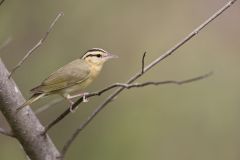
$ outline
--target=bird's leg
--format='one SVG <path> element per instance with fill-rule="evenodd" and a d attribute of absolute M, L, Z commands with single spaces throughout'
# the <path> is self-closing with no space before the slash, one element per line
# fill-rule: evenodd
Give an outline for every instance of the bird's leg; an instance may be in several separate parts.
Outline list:
<path fill-rule="evenodd" d="M 90 100 L 86 97 L 89 93 L 88 92 L 84 92 L 83 95 L 83 102 L 85 103 L 89 101 Z"/>
<path fill-rule="evenodd" d="M 71 96 L 69 94 L 67 95 L 62 95 L 63 98 L 68 102 L 70 106 L 69 107 L 71 113 L 73 113 L 77 110 L 78 106 L 74 109 L 73 110 L 73 106 L 74 102 L 71 100 Z"/>
<path fill-rule="evenodd" d="M 82 93 L 70 96 L 72 95 L 69 95 L 68 98 L 71 99 L 78 97 L 83 97 L 83 102 L 88 102 L 89 101 L 86 96 L 90 93 L 87 92 L 83 92 L 85 93 Z"/>
<path fill-rule="evenodd" d="M 74 109 L 72 108 L 74 103 L 71 99 L 78 97 L 83 97 L 83 102 L 88 102 L 88 99 L 85 97 L 90 93 L 86 92 L 83 92 L 85 93 L 82 93 L 74 95 L 66 94 L 68 95 L 61 95 L 65 98 L 64 99 L 68 100 L 66 101 L 70 104 L 70 108 L 69 106 L 71 112 L 73 113 L 77 110 L 78 106 Z"/>

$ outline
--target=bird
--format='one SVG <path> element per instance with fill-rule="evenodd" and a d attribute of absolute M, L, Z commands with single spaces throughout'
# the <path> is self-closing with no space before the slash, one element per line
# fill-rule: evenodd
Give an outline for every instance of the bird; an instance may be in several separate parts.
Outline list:
<path fill-rule="evenodd" d="M 88 92 L 82 92 L 82 90 L 91 84 L 94 79 L 98 76 L 105 62 L 113 58 L 117 58 L 119 57 L 106 51 L 100 48 L 92 48 L 86 52 L 81 57 L 76 59 L 60 68 L 51 74 L 39 85 L 29 91 L 33 94 L 27 101 L 17 108 L 17 112 L 21 110 L 25 107 L 42 98 L 50 95 L 57 94 L 63 97 L 70 105 L 70 111 L 73 111 L 72 108 L 73 101 L 71 99 L 82 96 L 85 102 L 86 101 L 85 96 Z"/>

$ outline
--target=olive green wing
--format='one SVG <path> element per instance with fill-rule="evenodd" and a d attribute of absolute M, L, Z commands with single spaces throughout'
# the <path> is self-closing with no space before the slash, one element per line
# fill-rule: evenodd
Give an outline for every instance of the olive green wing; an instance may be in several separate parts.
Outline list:
<path fill-rule="evenodd" d="M 32 89 L 31 92 L 36 93 L 48 93 L 53 91 L 60 90 L 66 88 L 67 88 L 76 84 L 81 83 L 87 79 L 88 79 L 90 73 L 90 69 L 87 63 L 80 59 L 77 59 L 67 64 L 53 73 L 47 78 L 42 82 L 42 84 Z"/>

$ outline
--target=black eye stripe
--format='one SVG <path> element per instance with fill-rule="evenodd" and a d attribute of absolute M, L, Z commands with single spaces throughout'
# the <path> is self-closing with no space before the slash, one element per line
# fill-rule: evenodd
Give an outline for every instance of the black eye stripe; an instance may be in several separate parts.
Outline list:
<path fill-rule="evenodd" d="M 98 57 L 99 58 L 103 56 L 100 54 L 90 54 L 88 55 L 84 58 L 91 57 Z"/>
<path fill-rule="evenodd" d="M 100 54 L 95 55 L 99 58 L 103 56 Z"/>
<path fill-rule="evenodd" d="M 104 50 L 100 48 L 93 48 L 89 50 L 80 58 L 83 59 L 84 59 L 88 57 L 96 57 L 100 58 L 104 56 L 105 52 L 106 54 L 108 53 Z"/>

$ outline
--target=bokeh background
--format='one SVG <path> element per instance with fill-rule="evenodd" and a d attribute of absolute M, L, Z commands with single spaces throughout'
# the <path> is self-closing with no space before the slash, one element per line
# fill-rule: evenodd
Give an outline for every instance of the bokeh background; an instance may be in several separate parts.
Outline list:
<path fill-rule="evenodd" d="M 180 86 L 169 85 L 128 90 L 122 93 L 114 102 L 110 103 L 78 137 L 67 154 L 66 159 L 71 160 L 85 159 L 90 160 L 144 160 L 148 159 L 155 160 L 163 159 L 170 160 L 238 160 L 240 156 L 240 96 L 240 44 L 240 2 L 237 3 L 194 38 L 180 49 L 172 56 L 162 62 L 142 77 L 138 82 L 163 80 L 180 80 L 200 75 L 214 70 L 214 75 L 207 79 L 193 83 Z M 175 44 L 227 2 L 227 0 L 184 0 L 180 1 L 174 0 L 139 0 L 125 1 L 107 0 L 103 1 L 93 0 L 89 1 L 75 0 L 44 0 L 40 1 L 24 0 L 7 0 L 0 8 L 0 44 L 10 37 L 11 43 L 0 51 L 0 56 L 10 70 L 44 34 L 47 30 L 51 22 L 59 12 L 63 11 L 65 15 L 59 20 L 45 42 L 22 66 L 13 77 L 26 98 L 30 97 L 29 90 L 40 82 L 53 71 L 72 60 L 79 57 L 89 48 L 98 47 L 119 55 L 119 59 L 110 61 L 106 64 L 102 73 L 98 78 L 86 91 L 90 92 L 98 90 L 114 82 L 124 82 L 141 68 L 141 57 L 144 51 L 147 51 L 146 63 L 149 63 Z M 105 99 L 110 92 L 100 97 L 91 98 L 89 103 L 82 104 L 76 113 L 70 115 L 59 124 L 50 130 L 49 134 L 59 149 L 60 149 L 71 134 L 90 113 Z M 22 160 L 27 158 L 16 140 L 0 135 L 0 159 Z M 38 115 L 42 123 L 46 124 L 52 120 L 66 108 L 67 104 L 63 101 Z M 32 105 L 34 110 L 59 96 L 52 96 Z M 2 116 L 0 126 L 8 128 L 7 124 Z"/>

